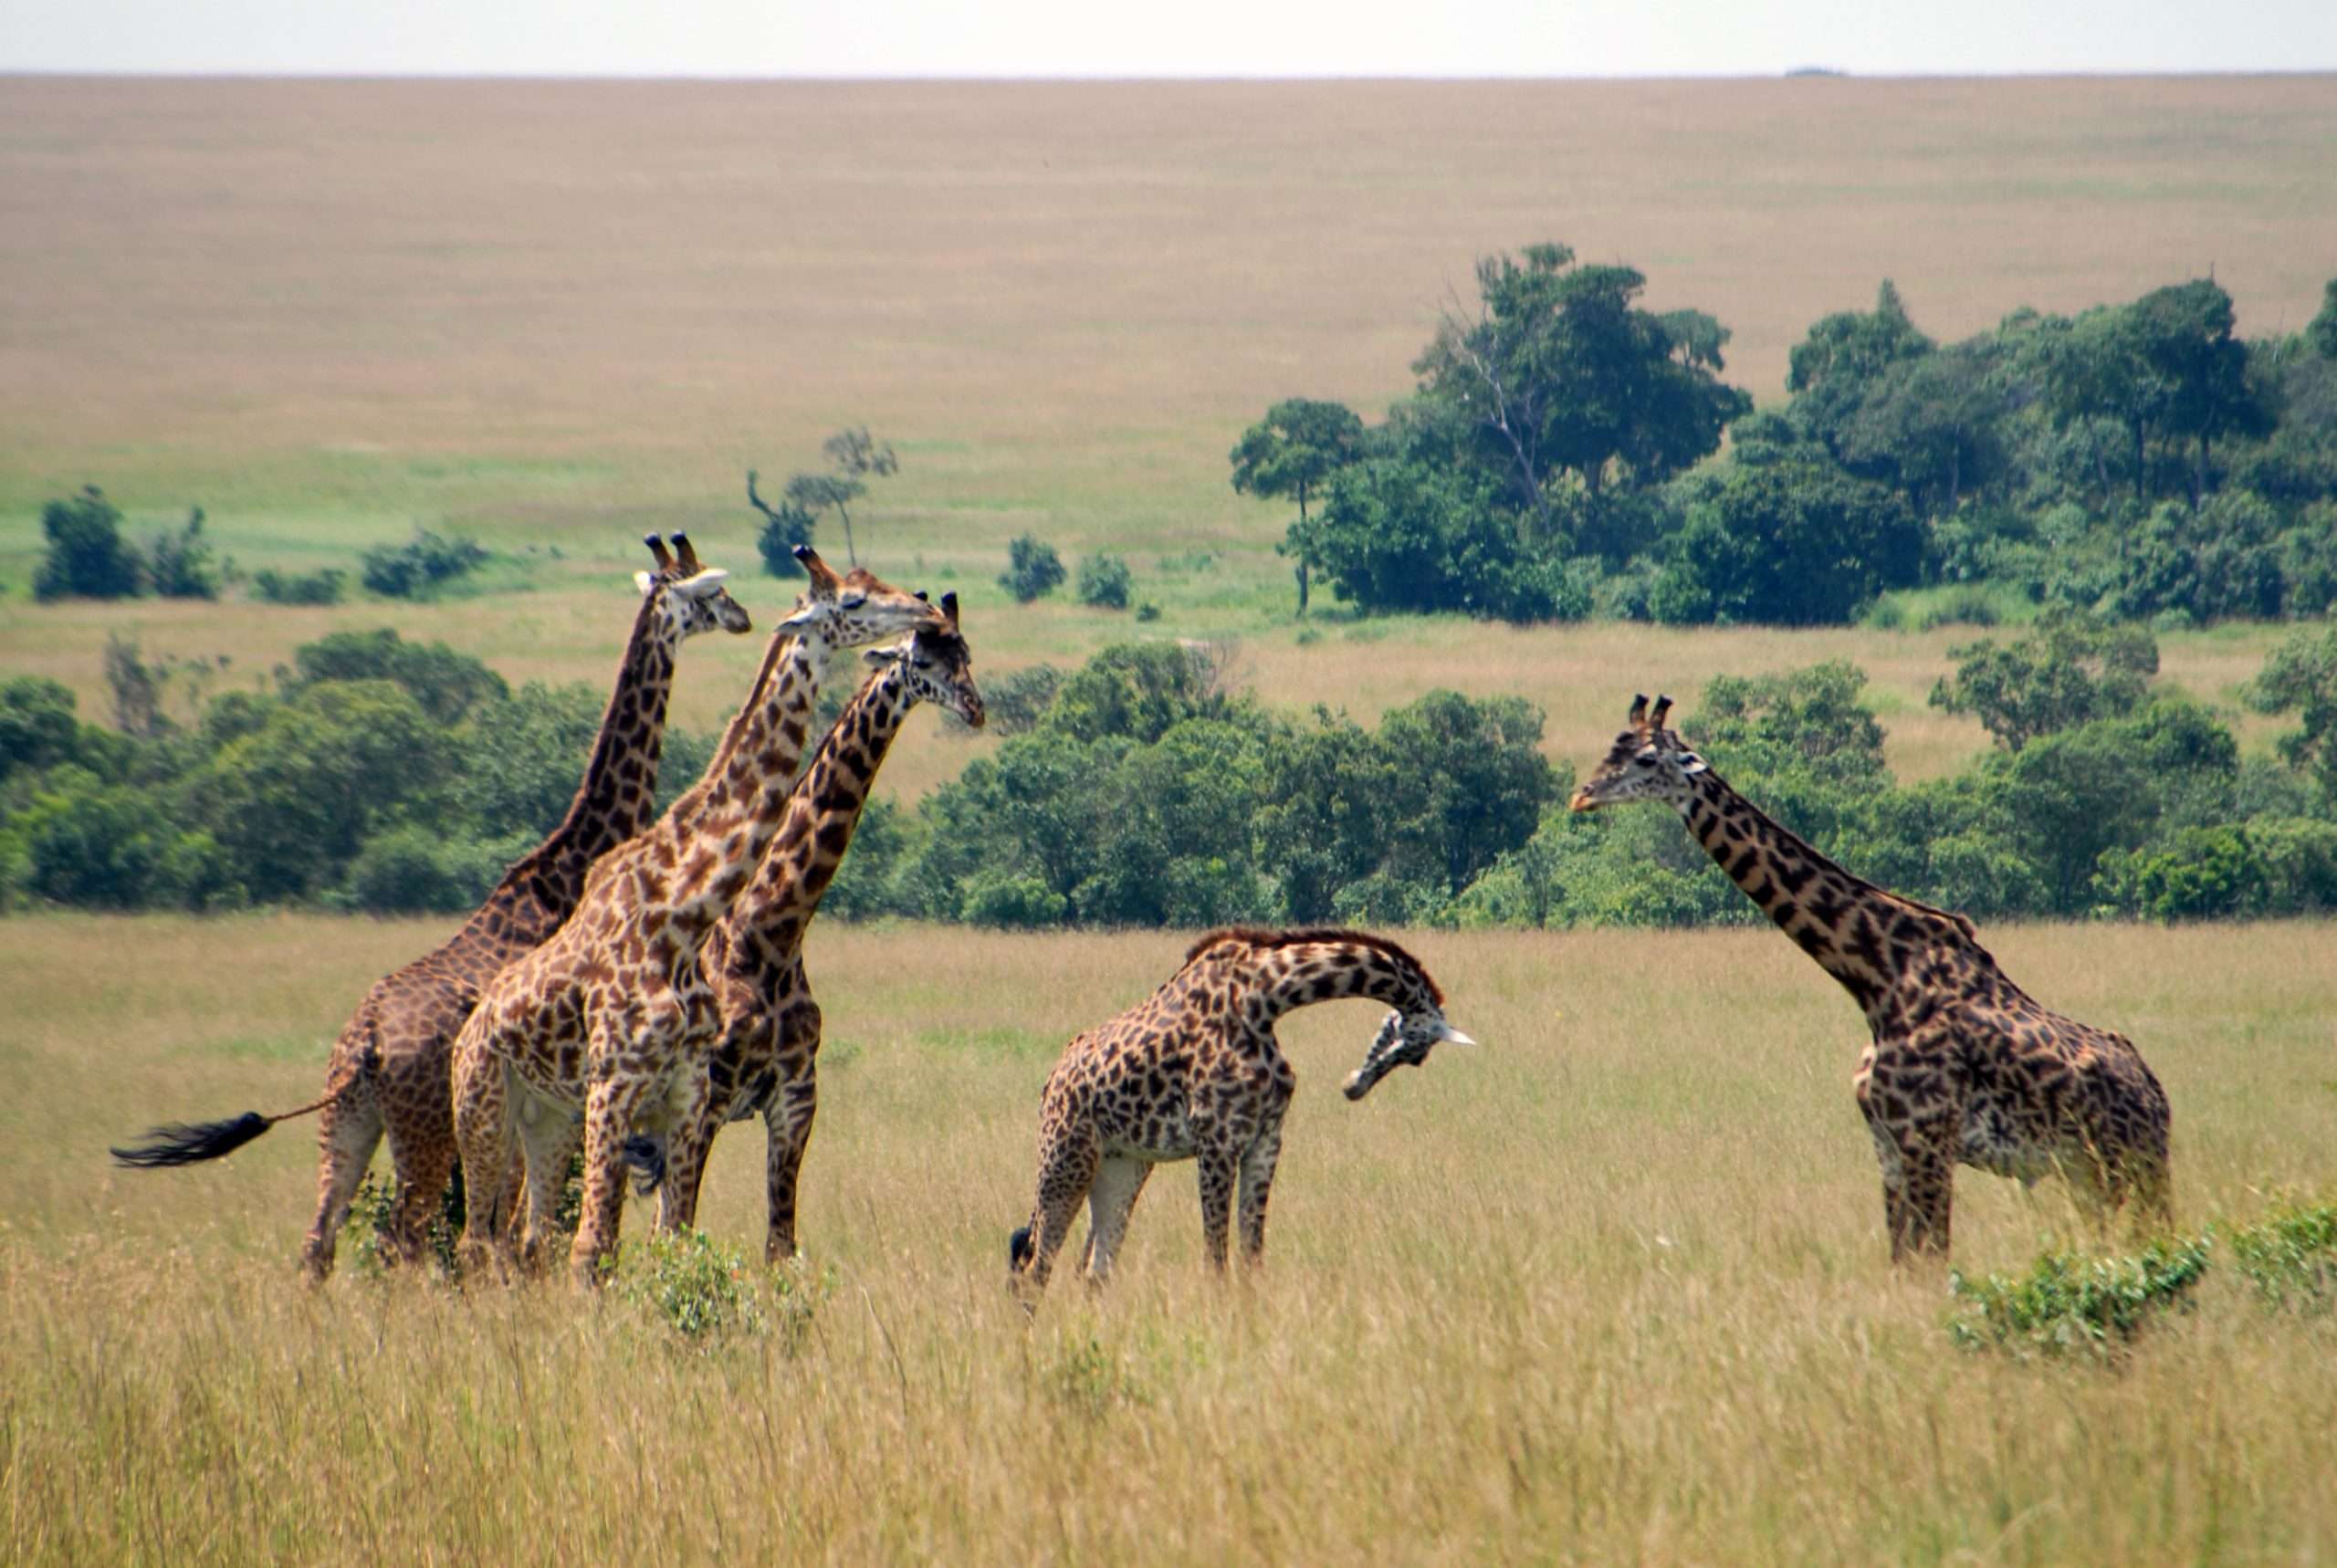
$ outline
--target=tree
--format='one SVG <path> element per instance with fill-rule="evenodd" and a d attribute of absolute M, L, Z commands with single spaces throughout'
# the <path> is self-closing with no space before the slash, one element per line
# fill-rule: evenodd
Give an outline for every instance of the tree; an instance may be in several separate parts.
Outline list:
<path fill-rule="evenodd" d="M 192 508 L 187 520 L 178 530 L 162 529 L 149 541 L 143 570 L 145 582 L 161 597 L 215 599 L 218 591 L 218 575 L 213 564 L 208 542 L 203 538 L 204 510 L 198 507 Z"/>
<path fill-rule="evenodd" d="M 1474 465 L 1441 465 L 1421 458 L 1385 457 L 1360 460 L 1335 473 L 1315 532 L 1315 550 L 1336 594 L 1367 609 L 1419 612 L 1450 611 L 1520 622 L 1580 618 L 1590 609 L 1588 585 L 1558 560 L 1527 556 L 1498 492 L 1499 480 Z"/>
<path fill-rule="evenodd" d="M 1893 361 L 1868 384 L 1859 404 L 1834 430 L 1837 455 L 1848 466 L 1892 482 L 1917 506 L 1928 499 L 1935 511 L 1954 511 L 1967 486 L 1985 480 L 2003 463 L 2002 444 L 1996 424 L 2008 405 L 1997 376 L 2000 355 L 1995 339 L 1983 336 L 1965 343 Z"/>
<path fill-rule="evenodd" d="M 73 693 L 61 684 L 43 677 L 17 676 L 0 683 L 0 781 L 16 773 L 32 774 L 74 756 L 79 728 Z"/>
<path fill-rule="evenodd" d="M 2299 712 L 2303 729 L 2280 739 L 2281 755 L 2291 764 L 2317 776 L 2331 800 L 2337 800 L 2337 628 L 2295 632 L 2270 657 L 2245 691 L 2247 701 L 2258 713 Z"/>
<path fill-rule="evenodd" d="M 2273 421 L 2259 383 L 2248 377 L 2247 345 L 2233 336 L 2237 318 L 2229 295 L 2210 278 L 2154 290 L 2132 307 L 2143 322 L 2143 346 L 2158 375 L 2171 387 L 2163 418 L 2168 434 L 2196 441 L 2190 499 L 2195 512 L 2207 489 L 2211 441 L 2226 436 L 2259 437 L 2271 431 Z"/>
<path fill-rule="evenodd" d="M 2324 359 L 2337 359 L 2337 277 L 2332 277 L 2325 284 L 2323 302 L 2319 311 L 2306 329 L 2306 338 L 2316 352 Z"/>
<path fill-rule="evenodd" d="M 2033 633 L 2001 648 L 1989 639 L 1949 650 L 1959 664 L 1954 676 L 1938 681 L 1929 697 L 1930 705 L 1951 713 L 1975 715 L 1999 745 L 2015 753 L 2041 737 L 2101 719 L 2128 715 L 2140 706 L 2159 667 L 2158 649 L 2149 632 L 2140 626 L 2106 624 L 2082 616 L 2048 612 Z"/>
<path fill-rule="evenodd" d="M 790 492 L 776 509 L 767 504 L 758 493 L 758 472 L 750 469 L 747 476 L 748 500 L 766 519 L 758 536 L 757 547 L 770 575 L 782 578 L 803 575 L 803 570 L 792 552 L 799 547 L 812 545 L 818 518 L 817 512 L 797 502 Z"/>
<path fill-rule="evenodd" d="M 43 601 L 70 596 L 107 599 L 134 597 L 141 590 L 141 578 L 136 556 L 121 536 L 121 513 L 95 485 L 86 485 L 79 496 L 44 505 L 41 526 L 48 546 L 34 579 L 35 596 Z"/>
<path fill-rule="evenodd" d="M 1066 572 L 1054 548 L 1028 534 L 1011 540 L 1009 570 L 997 580 L 1019 602 L 1028 603 L 1051 592 L 1064 580 Z"/>
<path fill-rule="evenodd" d="M 1341 402 L 1289 398 L 1272 406 L 1263 420 L 1247 430 L 1230 455 L 1232 487 L 1241 494 L 1296 499 L 1300 516 L 1277 550 L 1294 560 L 1300 615 L 1307 612 L 1311 569 L 1317 563 L 1308 516 L 1308 501 L 1336 470 L 1356 458 L 1364 440 L 1362 420 Z"/>
<path fill-rule="evenodd" d="M 1787 390 L 1794 394 L 1792 407 L 1796 421 L 1839 458 L 1846 434 L 1874 386 L 1895 367 L 1934 352 L 1934 341 L 1915 328 L 1892 281 L 1883 279 L 1872 312 L 1842 311 L 1821 318 L 1790 352 Z"/>
<path fill-rule="evenodd" d="M 1898 496 L 1881 486 L 1811 463 L 1784 462 L 1758 467 L 1734 467 L 1707 497 L 1690 505 L 1687 522 L 1672 541 L 1672 555 L 1650 595 L 1655 618 L 1675 623 L 1708 622 L 1809 625 L 1843 623 L 1879 591 L 1913 582 L 1920 573 L 1923 547 L 1923 528 Z"/>
<path fill-rule="evenodd" d="M 369 632 L 338 632 L 296 649 L 292 671 L 282 674 L 282 687 L 288 697 L 323 683 L 385 680 L 403 687 L 435 724 L 452 725 L 461 721 L 477 704 L 508 700 L 510 689 L 501 676 L 481 662 L 436 640 L 427 643 L 406 643 L 393 628 L 378 628 Z"/>
<path fill-rule="evenodd" d="M 1094 607 L 1122 610 L 1127 607 L 1132 586 L 1132 575 L 1124 559 L 1114 554 L 1099 552 L 1083 559 L 1078 571 L 1077 595 L 1081 603 Z"/>
<path fill-rule="evenodd" d="M 1481 303 L 1473 321 L 1449 311 L 1414 367 L 1424 397 L 1452 411 L 1474 434 L 1479 455 L 1546 536 L 1554 524 L 1550 481 L 1562 471 L 1575 475 L 1594 504 L 1617 471 L 1641 484 L 1657 483 L 1716 450 L 1725 425 L 1752 408 L 1749 396 L 1717 381 L 1725 330 L 1700 311 L 1657 315 L 1633 306 L 1646 278 L 1628 266 L 1577 266 L 1570 248 L 1548 242 L 1525 247 L 1523 265 L 1506 256 L 1482 257 L 1475 271 Z"/>

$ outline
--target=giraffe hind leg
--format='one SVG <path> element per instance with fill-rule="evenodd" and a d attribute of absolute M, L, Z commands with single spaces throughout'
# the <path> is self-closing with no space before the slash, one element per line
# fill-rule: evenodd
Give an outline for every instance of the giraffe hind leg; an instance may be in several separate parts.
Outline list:
<path fill-rule="evenodd" d="M 320 1124 L 320 1194 L 317 1212 L 301 1249 L 301 1263 L 312 1280 L 320 1281 L 329 1276 L 335 1263 L 338 1238 L 384 1132 L 379 1103 L 371 1082 L 360 1082 L 321 1110 Z"/>

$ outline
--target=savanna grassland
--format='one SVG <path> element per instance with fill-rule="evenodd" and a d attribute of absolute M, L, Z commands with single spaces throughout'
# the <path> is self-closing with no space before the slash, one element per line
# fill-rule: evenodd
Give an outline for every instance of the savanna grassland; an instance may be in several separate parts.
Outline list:
<path fill-rule="evenodd" d="M 1352 1106 L 1335 1092 L 1375 1022 L 1361 1005 L 1294 1014 L 1282 1031 L 1299 1074 L 1262 1278 L 1221 1287 L 1201 1264 L 1189 1166 L 1155 1179 L 1103 1298 L 1063 1278 L 1029 1323 L 1004 1291 L 1004 1235 L 1029 1206 L 1036 1090 L 1063 1038 L 1143 994 L 1182 950 L 1167 934 L 1031 938 L 944 929 L 819 929 L 810 953 L 829 1019 L 821 1119 L 807 1169 L 799 1308 L 765 1332 L 692 1344 L 622 1297 L 586 1306 L 560 1288 L 459 1291 L 347 1268 L 320 1293 L 296 1283 L 291 1260 L 313 1196 L 309 1124 L 283 1127 L 223 1166 L 157 1174 L 110 1171 L 102 1146 L 152 1116 L 295 1104 L 314 1092 L 318 1043 L 372 976 L 436 937 L 436 925 L 264 916 L 16 921 L 1 956 L 0 1129 L 10 1192 L 0 1260 L 0 1505 L 14 1562 L 704 1560 L 720 1554 L 840 1561 L 2315 1562 L 2337 1552 L 2329 1412 L 2337 1397 L 2337 1318 L 2266 1312 L 2226 1266 L 2119 1364 L 2019 1362 L 1951 1347 L 1941 1279 L 1888 1266 L 1872 1155 L 1847 1089 L 1864 1031 L 1839 992 L 1776 934 L 1418 936 L 1478 1051 L 1448 1048 Z M 1990 934 L 2002 961 L 2045 998 L 2141 1040 L 2174 1099 L 2181 1222 L 2253 1218 L 2270 1189 L 2327 1184 L 2337 1135 L 2337 929 L 2282 925 L 2189 929 L 2008 927 Z M 2085 1236 L 2059 1193 L 1965 1174 L 1955 1227 L 1967 1269 L 2017 1269 L 2048 1239 Z M 750 1254 L 762 1232 L 760 1131 L 740 1126 L 718 1145 L 702 1223 Z"/>
<path fill-rule="evenodd" d="M 204 920 L 35 915 L 0 921 L 0 1555 L 13 1562 L 808 1560 L 2311 1562 L 2337 1558 L 2337 1318 L 2264 1312 L 2225 1269 L 2119 1363 L 2028 1364 L 1952 1348 L 1942 1280 L 1888 1268 L 1873 1159 L 1847 1089 L 1864 1032 L 1849 1003 L 1775 933 L 1416 935 L 1480 1051 L 1446 1051 L 1351 1107 L 1333 1093 L 1374 1022 L 1361 1007 L 1298 1014 L 1282 1030 L 1300 1073 L 1263 1279 L 1222 1287 L 1201 1266 L 1189 1173 L 1156 1179 L 1106 1297 L 1064 1281 L 1029 1323 L 1003 1291 L 1004 1236 L 1027 1209 L 1037 1088 L 1062 1041 L 1149 990 L 1184 946 L 1167 933 L 1020 938 L 953 928 L 817 928 L 810 957 L 828 1019 L 824 1097 L 802 1207 L 807 1259 L 772 1329 L 693 1348 L 630 1303 L 342 1274 L 310 1292 L 289 1266 L 313 1203 L 314 1143 L 298 1123 L 217 1166 L 152 1176 L 112 1171 L 103 1148 L 154 1121 L 284 1108 L 314 1096 L 324 1044 L 369 983 L 448 925 L 255 913 Z M 1989 81 L 1076 86 L 0 81 L 0 673 L 53 675 L 101 717 L 109 634 L 250 681 L 329 630 L 390 624 L 484 658 L 509 679 L 607 680 L 625 629 L 642 530 L 686 526 L 766 627 L 791 594 L 757 576 L 741 476 L 814 467 L 827 431 L 866 423 L 902 455 L 855 516 L 864 560 L 905 584 L 959 590 L 980 674 L 1077 659 L 1131 633 L 1233 640 L 1235 672 L 1273 705 L 1377 714 L 1439 685 L 1541 703 L 1550 756 L 1581 767 L 1604 748 L 1630 694 L 1848 657 L 1865 667 L 1902 778 L 1953 771 L 1986 736 L 1923 701 L 1969 629 L 1783 632 L 1293 616 L 1280 506 L 1230 491 L 1227 448 L 1278 397 L 1336 397 L 1376 417 L 1480 255 L 1549 237 L 1647 271 L 1652 308 L 1701 307 L 1734 329 L 1729 377 L 1769 402 L 1808 324 L 1895 279 L 1920 324 L 1944 340 L 2024 306 L 2070 311 L 2215 268 L 2250 334 L 2300 326 L 2337 262 L 2337 88 L 2303 78 Z M 2337 926 L 2007 926 L 1986 934 L 2010 970 L 2050 1003 L 2135 1037 L 2171 1092 L 2183 1225 L 2255 1217 L 2274 1191 L 2337 1192 Z M 205 507 L 210 538 L 245 569 L 341 566 L 419 524 L 474 536 L 498 555 L 474 588 L 435 602 L 33 604 L 40 502 L 98 482 L 145 528 Z M 1126 556 L 1158 622 L 1048 601 L 1017 609 L 993 580 L 1021 533 Z M 2010 1270 L 2080 1228 L 2058 1194 L 1966 1174 L 1955 1231 L 1964 1267 Z M 2279 725 L 2234 705 L 2282 628 L 2237 624 L 2161 634 L 2164 670 L 2262 748 Z M 718 1149 L 702 1219 L 751 1255 L 761 1232 L 760 1132 L 735 1128 Z M 761 639 L 705 639 L 683 653 L 676 721 L 711 728 L 745 689 Z M 987 746 L 916 718 L 884 787 L 921 795 Z"/>

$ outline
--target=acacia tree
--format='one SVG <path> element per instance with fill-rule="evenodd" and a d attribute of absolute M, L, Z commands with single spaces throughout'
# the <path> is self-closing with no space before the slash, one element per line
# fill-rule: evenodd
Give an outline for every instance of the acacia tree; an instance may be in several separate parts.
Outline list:
<path fill-rule="evenodd" d="M 1506 255 L 1482 258 L 1475 267 L 1480 303 L 1473 321 L 1448 309 L 1433 340 L 1413 365 L 1424 398 L 1445 406 L 1476 433 L 1482 454 L 1505 475 L 1507 486 L 1545 534 L 1552 522 L 1551 480 L 1563 471 L 1575 475 L 1594 504 L 1618 468 L 1640 483 L 1657 483 L 1716 450 L 1726 424 L 1752 408 L 1748 395 L 1718 381 L 1726 330 L 1703 312 L 1651 313 L 1634 305 L 1646 278 L 1629 266 L 1577 266 L 1568 246 L 1547 242 L 1525 247 L 1522 265 Z"/>
<path fill-rule="evenodd" d="M 1277 549 L 1294 559 L 1300 616 L 1308 612 L 1311 570 L 1315 563 L 1315 548 L 1308 511 L 1309 498 L 1334 472 L 1357 457 L 1365 437 L 1361 419 L 1344 404 L 1327 401 L 1289 398 L 1272 406 L 1263 420 L 1247 430 L 1230 455 L 1232 487 L 1239 493 L 1268 497 L 1287 497 L 1296 499 L 1300 515 Z"/>
<path fill-rule="evenodd" d="M 780 508 L 768 506 L 757 493 L 757 475 L 749 472 L 749 500 L 766 517 L 765 541 L 786 549 L 808 541 L 818 515 L 833 507 L 843 525 L 846 537 L 848 565 L 858 565 L 848 505 L 866 492 L 866 479 L 891 476 L 898 471 L 898 460 L 890 444 L 877 441 L 865 426 L 836 431 L 824 440 L 821 448 L 832 465 L 828 473 L 796 473 L 785 483 Z M 779 559 L 768 547 L 763 551 L 774 572 L 783 574 Z"/>

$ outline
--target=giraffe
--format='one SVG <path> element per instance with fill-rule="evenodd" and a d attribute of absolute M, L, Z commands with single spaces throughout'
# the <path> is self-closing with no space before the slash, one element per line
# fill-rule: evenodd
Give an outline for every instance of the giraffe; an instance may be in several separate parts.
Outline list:
<path fill-rule="evenodd" d="M 445 944 L 376 981 L 338 1036 L 330 1052 L 325 1094 L 310 1103 L 271 1116 L 255 1111 L 220 1122 L 156 1127 L 142 1145 L 110 1151 L 125 1166 L 152 1168 L 220 1158 L 284 1121 L 320 1111 L 320 1196 L 315 1218 L 301 1248 L 301 1263 L 316 1281 L 329 1276 L 350 1204 L 385 1132 L 397 1180 L 387 1255 L 403 1263 L 420 1260 L 429 1220 L 455 1166 L 455 1149 L 447 1096 L 451 1042 L 493 974 L 550 936 L 576 906 L 592 861 L 650 821 L 676 651 L 682 641 L 707 631 L 749 632 L 751 619 L 721 586 L 727 573 L 702 566 L 687 536 L 676 532 L 671 551 L 655 533 L 645 538 L 658 570 L 634 576 L 642 597 L 580 788 L 560 824 L 539 846 L 511 866 L 476 913 Z"/>
<path fill-rule="evenodd" d="M 1672 699 L 1660 696 L 1651 713 L 1640 695 L 1608 755 L 1569 802 L 1577 812 L 1645 799 L 1671 804 L 1708 852 L 1782 931 L 1848 991 L 1864 1014 L 1872 1036 L 1853 1078 L 1854 1093 L 1881 1166 L 1885 1217 L 1893 1263 L 1949 1252 L 1954 1168 L 1958 1163 L 2028 1184 L 2058 1172 L 2104 1218 L 2133 1196 L 2142 1215 L 2171 1224 L 2168 1102 L 2158 1082 L 2128 1038 L 2058 1015 L 2035 1001 L 2002 972 L 1966 917 L 1898 895 L 1853 875 L 1743 799 L 1666 725 Z"/>
<path fill-rule="evenodd" d="M 920 700 L 947 707 L 969 727 L 980 728 L 985 714 L 959 625 L 956 595 L 948 592 L 939 601 L 949 630 L 921 630 L 900 645 L 872 650 L 863 656 L 877 668 L 848 705 L 791 791 L 782 825 L 745 892 L 707 939 L 702 961 L 717 995 L 723 1023 L 709 1062 L 711 1096 L 701 1117 L 679 1130 L 660 1191 L 659 1228 L 667 1232 L 692 1226 L 709 1147 L 724 1124 L 760 1113 L 766 1121 L 769 1209 L 765 1255 L 771 1263 L 794 1255 L 797 1182 L 816 1110 L 816 1059 L 823 1019 L 804 971 L 801 949 L 808 926 L 845 854 L 875 779 L 904 720 Z"/>
<path fill-rule="evenodd" d="M 1393 1007 L 1343 1092 L 1357 1102 L 1396 1066 L 1421 1064 L 1437 1042 L 1475 1043 L 1444 1021 L 1442 991 L 1416 959 L 1392 941 L 1353 930 L 1227 928 L 1206 934 L 1190 946 L 1179 969 L 1148 998 L 1070 1042 L 1042 1092 L 1037 1194 L 1030 1222 L 1009 1239 L 1010 1280 L 1030 1305 L 1045 1285 L 1082 1198 L 1090 1210 L 1085 1263 L 1091 1284 L 1106 1279 L 1137 1197 L 1156 1163 L 1196 1159 L 1204 1239 L 1213 1265 L 1226 1267 L 1230 1213 L 1238 1189 L 1242 1246 L 1248 1263 L 1262 1261 L 1267 1204 L 1295 1076 L 1274 1038 L 1274 1021 L 1292 1009 L 1346 997 L 1368 997 Z"/>
<path fill-rule="evenodd" d="M 580 1110 L 584 1123 L 585 1205 L 570 1256 L 572 1278 L 590 1289 L 622 1223 L 623 1166 L 632 1163 L 652 1186 L 662 1175 L 665 1132 L 693 1123 L 709 1092 L 704 1056 L 719 1019 L 698 962 L 701 944 L 742 890 L 778 830 L 809 727 L 817 685 L 831 651 L 947 622 L 936 608 L 858 570 L 841 579 L 806 546 L 796 549 L 811 581 L 802 604 L 775 630 L 754 685 L 701 779 L 658 822 L 596 862 L 574 915 L 549 941 L 503 971 L 488 988 L 456 1042 L 451 1080 L 456 1138 L 469 1200 L 461 1249 L 466 1264 L 509 1260 L 516 1194 L 506 1180 L 516 1152 L 524 1151 L 531 1256 L 548 1242 L 566 1162 Z"/>

